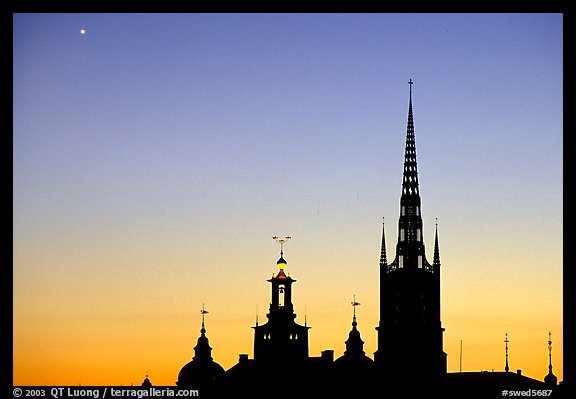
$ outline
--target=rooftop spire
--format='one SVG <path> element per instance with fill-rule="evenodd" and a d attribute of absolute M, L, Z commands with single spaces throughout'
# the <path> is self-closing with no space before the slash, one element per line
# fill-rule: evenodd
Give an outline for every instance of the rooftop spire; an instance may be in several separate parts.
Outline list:
<path fill-rule="evenodd" d="M 439 245 L 438 242 L 438 221 L 436 217 L 435 233 L 435 237 L 434 252 L 433 264 L 436 268 L 437 265 L 439 268 L 440 264 Z"/>
<path fill-rule="evenodd" d="M 354 299 L 351 303 L 353 307 L 353 313 L 352 330 L 350 331 L 348 340 L 345 342 L 346 346 L 345 354 L 348 355 L 355 356 L 364 355 L 363 345 L 364 343 L 360 337 L 360 333 L 357 328 L 356 314 L 355 311 L 356 307 L 361 304 L 355 300 L 355 294 Z"/>
<path fill-rule="evenodd" d="M 205 315 L 209 313 L 205 308 L 203 303 L 202 309 L 200 311 L 202 315 L 202 326 L 200 331 L 202 335 L 198 339 L 196 347 L 194 348 L 195 354 L 193 358 L 201 361 L 205 361 L 212 360 L 211 353 L 212 348 L 209 345 L 209 341 L 205 334 L 206 333 L 205 324 Z"/>
<path fill-rule="evenodd" d="M 200 332 L 204 335 L 206 331 L 205 326 L 205 314 L 206 314 L 210 313 L 206 310 L 205 311 L 204 303 L 203 303 L 201 311 L 202 317 L 202 326 Z"/>
<path fill-rule="evenodd" d="M 508 343 L 509 341 L 507 337 L 507 332 L 505 335 L 505 341 L 504 339 L 505 344 L 506 358 L 505 368 L 505 372 L 509 372 L 508 357 Z"/>
<path fill-rule="evenodd" d="M 355 298 L 355 294 L 353 297 L 354 300 L 351 303 L 353 307 L 353 321 L 352 323 L 353 329 L 356 329 L 357 324 L 356 319 L 356 315 L 355 310 L 356 306 L 358 306 L 361 304 L 358 302 L 356 302 Z"/>
<path fill-rule="evenodd" d="M 380 263 L 380 267 L 387 267 L 386 245 L 385 242 L 385 227 L 384 216 L 383 218 L 383 222 L 382 237 L 381 250 Z"/>
<path fill-rule="evenodd" d="M 549 332 L 548 346 L 549 354 L 549 367 L 548 365 L 549 372 L 548 374 L 544 379 L 545 384 L 550 385 L 556 385 L 557 383 L 557 377 L 553 374 L 552 370 L 552 366 L 551 353 L 552 349 L 551 332 Z"/>
<path fill-rule="evenodd" d="M 408 81 L 410 89 L 409 106 L 407 127 L 406 144 L 405 150 L 404 171 L 402 190 L 402 195 L 418 195 L 418 180 L 415 143 L 414 126 L 412 102 L 412 79 Z"/>

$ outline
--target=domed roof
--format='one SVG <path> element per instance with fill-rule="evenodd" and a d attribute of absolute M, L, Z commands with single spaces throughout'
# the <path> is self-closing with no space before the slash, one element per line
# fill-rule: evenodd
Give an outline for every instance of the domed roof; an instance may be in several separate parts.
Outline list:
<path fill-rule="evenodd" d="M 371 367 L 374 363 L 374 361 L 365 355 L 363 348 L 364 343 L 361 338 L 360 333 L 357 327 L 356 315 L 354 313 L 351 331 L 349 333 L 349 337 L 346 341 L 346 350 L 344 354 L 333 363 L 336 368 L 342 368 L 360 370 Z M 353 306 L 360 305 L 354 299 Z"/>
<path fill-rule="evenodd" d="M 211 354 L 212 349 L 209 344 L 209 340 L 206 334 L 206 330 L 204 320 L 204 315 L 208 313 L 203 306 L 202 311 L 202 319 L 201 334 L 194 349 L 195 354 L 192 360 L 188 363 L 180 370 L 176 384 L 181 387 L 192 387 L 205 386 L 214 382 L 215 380 L 224 375 L 225 371 L 220 365 L 213 361 Z"/>
<path fill-rule="evenodd" d="M 182 367 L 178 375 L 178 380 L 176 384 L 181 387 L 196 387 L 212 383 L 221 377 L 225 374 L 224 368 L 212 360 L 208 361 L 203 361 L 193 360 Z"/>
<path fill-rule="evenodd" d="M 550 373 L 545 376 L 544 381 L 546 385 L 556 385 L 557 383 L 557 378 L 550 370 Z"/>
<path fill-rule="evenodd" d="M 373 360 L 363 353 L 355 353 L 351 354 L 345 354 L 340 357 L 334 361 L 334 367 L 337 368 L 347 369 L 351 369 L 359 371 L 367 368 L 371 368 L 374 364 Z"/>

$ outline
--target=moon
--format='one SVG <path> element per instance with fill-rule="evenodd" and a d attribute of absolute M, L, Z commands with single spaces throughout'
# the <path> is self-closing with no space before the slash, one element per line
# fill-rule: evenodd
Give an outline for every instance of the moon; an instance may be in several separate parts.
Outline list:
<path fill-rule="evenodd" d="M 86 32 L 86 29 L 82 28 L 80 31 L 80 32 L 83 36 Z"/>

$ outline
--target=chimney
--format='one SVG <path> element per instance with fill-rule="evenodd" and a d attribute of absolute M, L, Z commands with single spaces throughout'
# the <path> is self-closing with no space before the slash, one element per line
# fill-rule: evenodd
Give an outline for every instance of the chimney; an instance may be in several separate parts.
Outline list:
<path fill-rule="evenodd" d="M 333 363 L 334 359 L 334 350 L 325 350 L 321 352 L 321 357 L 322 361 L 329 364 Z"/>

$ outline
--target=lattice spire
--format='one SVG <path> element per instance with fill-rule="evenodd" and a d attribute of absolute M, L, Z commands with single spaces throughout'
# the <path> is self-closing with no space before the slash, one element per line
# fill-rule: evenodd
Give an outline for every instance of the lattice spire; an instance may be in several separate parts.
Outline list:
<path fill-rule="evenodd" d="M 402 195 L 418 195 L 418 179 L 415 142 L 414 126 L 412 102 L 412 79 L 409 80 L 410 90 L 409 106 L 408 117 L 407 130 L 405 151 L 404 168 L 402 190 Z"/>

